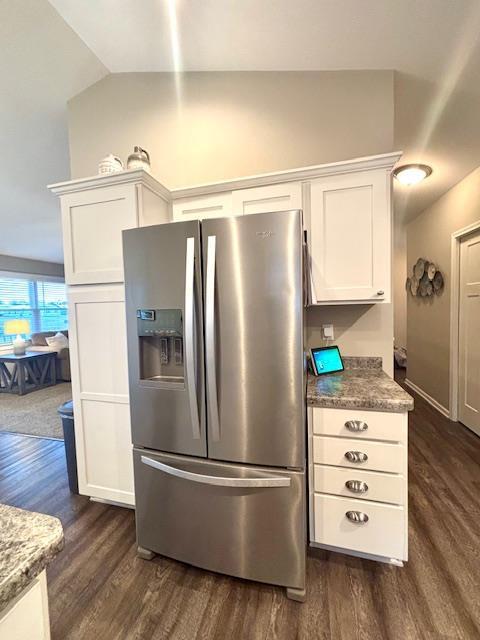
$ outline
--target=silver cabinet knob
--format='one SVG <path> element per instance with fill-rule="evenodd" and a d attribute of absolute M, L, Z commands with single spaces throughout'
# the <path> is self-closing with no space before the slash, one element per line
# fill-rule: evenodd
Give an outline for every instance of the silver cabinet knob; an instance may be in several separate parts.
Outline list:
<path fill-rule="evenodd" d="M 359 420 L 350 420 L 344 423 L 346 424 L 344 425 L 349 431 L 354 432 L 362 432 L 368 430 L 368 425 L 366 422 Z"/>
<path fill-rule="evenodd" d="M 384 294 L 384 290 L 378 290 L 377 293 L 378 296 L 383 296 Z"/>
<path fill-rule="evenodd" d="M 348 520 L 356 524 L 366 524 L 369 520 L 369 518 L 367 514 L 363 512 L 357 511 L 347 511 L 346 514 L 345 514 Z"/>
<path fill-rule="evenodd" d="M 349 480 L 345 482 L 345 487 L 350 491 L 354 493 L 365 493 L 367 492 L 369 487 L 367 483 L 363 481 L 353 480 Z"/>
<path fill-rule="evenodd" d="M 367 461 L 369 456 L 365 453 L 358 451 L 348 451 L 344 453 L 344 457 L 350 462 L 357 463 L 362 463 Z"/>

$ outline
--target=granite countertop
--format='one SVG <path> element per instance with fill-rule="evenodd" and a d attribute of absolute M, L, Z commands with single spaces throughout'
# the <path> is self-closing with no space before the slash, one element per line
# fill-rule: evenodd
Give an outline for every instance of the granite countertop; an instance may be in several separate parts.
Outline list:
<path fill-rule="evenodd" d="M 61 523 L 57 518 L 0 504 L 0 611 L 26 587 L 52 560 L 62 549 L 64 545 L 63 529 Z"/>
<path fill-rule="evenodd" d="M 343 372 L 316 377 L 312 375 L 308 375 L 307 390 L 307 404 L 315 407 L 353 409 L 368 409 L 381 411 L 400 412 L 413 410 L 413 398 L 382 370 L 382 359 L 374 357 L 370 358 L 353 358 L 343 357 L 345 368 Z"/>

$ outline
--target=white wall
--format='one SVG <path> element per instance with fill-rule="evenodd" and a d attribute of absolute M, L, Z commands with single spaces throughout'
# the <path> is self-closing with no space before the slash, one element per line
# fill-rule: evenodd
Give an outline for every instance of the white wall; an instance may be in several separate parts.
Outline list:
<path fill-rule="evenodd" d="M 450 343 L 451 261 L 451 234 L 456 231 L 480 220 L 480 168 L 477 168 L 425 210 L 414 220 L 408 224 L 408 264 L 413 265 L 420 256 L 435 263 L 444 276 L 445 287 L 441 294 L 428 298 L 407 296 L 407 336 L 408 356 L 407 377 L 443 406 L 449 409 Z"/>
<path fill-rule="evenodd" d="M 99 160 L 111 151 L 125 160 L 135 145 L 141 145 L 151 153 L 153 174 L 167 186 L 173 188 L 393 151 L 393 72 L 387 71 L 335 72 L 216 72 L 183 74 L 177 86 L 174 74 L 156 73 L 114 74 L 106 77 L 69 102 L 69 134 L 72 178 L 95 174 Z M 363 306 L 359 307 L 323 307 L 308 312 L 308 339 L 311 344 L 318 343 L 319 328 L 322 322 L 333 322 L 337 331 L 338 341 L 346 355 L 382 355 L 387 371 L 392 371 L 393 305 Z"/>

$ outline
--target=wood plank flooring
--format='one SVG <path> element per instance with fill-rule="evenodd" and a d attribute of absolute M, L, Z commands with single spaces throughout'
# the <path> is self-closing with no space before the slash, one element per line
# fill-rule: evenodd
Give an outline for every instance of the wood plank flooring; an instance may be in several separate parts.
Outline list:
<path fill-rule="evenodd" d="M 59 516 L 64 526 L 67 545 L 48 570 L 52 640 L 217 640 L 234 639 L 257 640 L 329 639 L 338 640 L 432 640 L 451 639 L 472 640 L 480 638 L 480 439 L 461 425 L 449 422 L 418 397 L 410 423 L 410 561 L 403 569 L 332 553 L 318 551 L 308 557 L 308 601 L 303 605 L 287 600 L 282 589 L 247 582 L 202 571 L 161 557 L 149 562 L 136 558 L 133 511 L 101 504 L 69 494 L 64 460 L 63 443 L 10 434 L 0 434 L 0 502 Z"/>

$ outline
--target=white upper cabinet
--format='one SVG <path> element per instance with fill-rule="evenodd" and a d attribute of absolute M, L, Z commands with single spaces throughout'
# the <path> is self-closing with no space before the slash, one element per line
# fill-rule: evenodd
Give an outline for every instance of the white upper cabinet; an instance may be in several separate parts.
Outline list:
<path fill-rule="evenodd" d="M 295 209 L 302 209 L 302 186 L 300 182 L 289 182 L 285 183 L 269 185 L 245 189 L 236 190 L 232 192 L 232 209 L 234 215 L 243 215 Z"/>
<path fill-rule="evenodd" d="M 173 221 L 191 220 L 213 218 L 232 216 L 232 192 L 222 192 L 212 194 L 181 198 L 173 201 L 172 207 L 173 217 Z"/>
<path fill-rule="evenodd" d="M 166 222 L 170 220 L 168 193 L 155 179 L 142 170 L 136 170 L 72 181 L 50 187 L 53 192 L 60 195 L 61 203 L 65 269 L 65 279 L 68 284 L 93 284 L 123 282 L 122 230 L 142 226 Z"/>
<path fill-rule="evenodd" d="M 390 199 L 390 172 L 382 169 L 354 172 L 343 175 L 333 175 L 310 181 L 310 234 L 309 247 L 311 263 L 313 304 L 331 304 L 361 302 L 389 302 L 391 285 L 391 222 Z"/>

